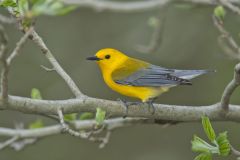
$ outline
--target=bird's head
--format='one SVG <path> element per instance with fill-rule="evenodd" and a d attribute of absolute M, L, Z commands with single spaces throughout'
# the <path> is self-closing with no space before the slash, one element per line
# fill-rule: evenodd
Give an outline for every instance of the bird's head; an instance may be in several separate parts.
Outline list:
<path fill-rule="evenodd" d="M 126 55 L 115 49 L 109 48 L 105 48 L 107 49 L 102 49 L 98 51 L 95 55 L 95 56 L 92 57 L 88 57 L 87 60 L 93 60 L 97 62 L 101 69 L 104 68 L 114 68 L 120 63 L 127 58 L 129 58 Z"/>

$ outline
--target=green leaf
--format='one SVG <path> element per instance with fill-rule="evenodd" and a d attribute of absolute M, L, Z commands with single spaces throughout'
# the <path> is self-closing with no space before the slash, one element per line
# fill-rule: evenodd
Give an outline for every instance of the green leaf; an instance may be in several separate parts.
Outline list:
<path fill-rule="evenodd" d="M 194 152 L 198 152 L 211 153 L 218 153 L 218 148 L 214 146 L 211 145 L 199 137 L 195 135 L 194 136 L 192 142 L 191 140 L 192 145 L 192 149 Z"/>
<path fill-rule="evenodd" d="M 31 92 L 31 98 L 34 99 L 42 99 L 41 93 L 40 92 L 37 88 L 33 88 Z"/>
<path fill-rule="evenodd" d="M 28 0 L 18 0 L 18 12 L 23 16 L 25 16 L 25 13 L 29 11 L 29 5 Z"/>
<path fill-rule="evenodd" d="M 75 5 L 66 5 L 62 2 L 58 0 L 39 0 L 38 2 L 34 2 L 34 4 L 32 8 L 32 12 L 34 16 L 45 15 L 49 15 L 53 16 L 58 15 L 64 15 L 76 9 L 78 7 Z"/>
<path fill-rule="evenodd" d="M 37 119 L 37 120 L 29 124 L 28 128 L 31 129 L 35 129 L 44 127 L 44 125 L 41 119 Z"/>
<path fill-rule="evenodd" d="M 226 12 L 223 6 L 219 5 L 220 6 L 215 7 L 214 11 L 214 15 L 218 18 L 222 20 L 223 20 L 226 14 Z"/>
<path fill-rule="evenodd" d="M 62 2 L 60 5 L 60 1 L 59 3 L 55 3 L 51 6 L 51 10 L 53 11 L 52 15 L 65 15 L 69 13 L 77 8 L 77 6 L 73 5 L 65 6 Z"/>
<path fill-rule="evenodd" d="M 13 0 L 3 0 L 0 4 L 0 6 L 5 7 L 17 7 L 17 5 L 15 1 Z"/>
<path fill-rule="evenodd" d="M 208 138 L 211 142 L 214 142 L 216 137 L 214 130 L 212 127 L 212 126 L 208 117 L 204 116 L 202 116 L 202 124 L 205 132 Z"/>
<path fill-rule="evenodd" d="M 216 139 L 216 143 L 217 142 L 220 154 L 220 155 L 224 156 L 228 156 L 230 153 L 230 149 L 231 151 L 229 140 L 227 138 L 227 133 L 226 131 L 221 133 L 220 133 Z"/>
<path fill-rule="evenodd" d="M 102 108 L 97 108 L 96 112 L 95 119 L 97 123 L 97 125 L 101 125 L 103 122 L 105 118 L 106 113 L 107 112 L 101 109 Z"/>
<path fill-rule="evenodd" d="M 67 121 L 71 121 L 76 120 L 77 116 L 77 114 L 75 113 L 71 113 L 73 114 L 65 114 L 64 116 L 64 120 Z"/>
<path fill-rule="evenodd" d="M 194 160 L 212 160 L 212 155 L 208 153 L 203 153 L 199 154 L 196 158 L 195 156 Z"/>
<path fill-rule="evenodd" d="M 80 120 L 93 119 L 94 118 L 94 114 L 90 112 L 85 112 L 81 114 L 79 118 Z"/>

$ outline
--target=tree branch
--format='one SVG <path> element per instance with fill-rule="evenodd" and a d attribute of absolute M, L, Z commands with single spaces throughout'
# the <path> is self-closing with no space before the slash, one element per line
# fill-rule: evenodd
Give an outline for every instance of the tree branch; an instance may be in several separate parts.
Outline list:
<path fill-rule="evenodd" d="M 236 65 L 234 70 L 235 72 L 234 71 L 234 76 L 233 78 L 226 87 L 224 91 L 221 99 L 221 103 L 220 103 L 222 108 L 225 110 L 226 110 L 230 109 L 228 108 L 231 96 L 234 91 L 240 84 L 240 63 Z"/>
<path fill-rule="evenodd" d="M 88 97 L 86 98 L 73 99 L 63 100 L 38 100 L 27 98 L 15 96 L 9 96 L 8 103 L 8 107 L 7 107 L 1 103 L 0 105 L 0 109 L 5 109 L 19 111 L 24 113 L 39 114 L 52 114 L 56 115 L 59 108 L 61 108 L 64 114 L 67 113 L 90 112 L 95 112 L 98 107 L 106 111 L 109 117 L 124 116 L 125 114 L 125 107 L 121 105 L 118 101 L 113 101 L 107 100 Z M 164 120 L 179 121 L 183 122 L 196 121 L 200 120 L 202 115 L 207 115 L 211 120 L 220 121 L 240 121 L 240 105 L 229 105 L 229 110 L 226 116 L 222 116 L 222 110 L 219 104 L 215 104 L 207 106 L 182 106 L 174 105 L 158 104 L 154 104 L 156 111 L 154 115 L 153 115 L 147 111 L 147 105 L 139 106 L 130 106 L 128 114 L 129 117 L 139 117 L 159 119 Z"/>
<path fill-rule="evenodd" d="M 152 34 L 150 40 L 149 44 L 147 46 L 141 45 L 139 45 L 136 47 L 137 51 L 141 52 L 142 53 L 152 53 L 156 52 L 156 50 L 160 47 L 162 40 L 162 36 L 164 28 L 164 24 L 165 24 L 166 17 L 160 18 L 160 16 L 159 14 L 156 18 L 156 23 L 153 27 L 153 29 L 154 29 Z"/>
<path fill-rule="evenodd" d="M 84 95 L 80 90 L 75 83 L 71 78 L 64 70 L 57 61 L 42 39 L 33 29 L 32 35 L 31 33 L 33 42 L 35 43 L 39 46 L 41 50 L 48 60 L 52 65 L 55 68 L 53 68 L 63 79 L 67 84 L 71 90 L 74 95 L 78 98 L 80 98 L 84 97 Z"/>
<path fill-rule="evenodd" d="M 218 0 L 181 0 L 177 1 L 171 0 L 146 0 L 148 1 L 141 0 L 130 2 L 125 1 L 125 2 L 114 1 L 106 0 L 65 0 L 63 1 L 67 4 L 75 4 L 79 6 L 80 7 L 86 7 L 91 8 L 97 11 L 101 11 L 105 10 L 115 12 L 119 12 L 126 13 L 143 11 L 157 9 L 171 2 L 182 2 L 198 4 L 207 5 L 215 5 L 219 4 Z M 240 2 L 237 0 L 227 0 L 230 2 L 228 3 L 240 5 Z"/>
<path fill-rule="evenodd" d="M 10 17 L 6 17 L 6 16 L 0 14 L 0 23 L 11 24 L 15 22 L 15 20 L 14 19 Z"/>
<path fill-rule="evenodd" d="M 33 129 L 14 129 L 4 128 L 0 127 L 0 136 L 11 137 L 18 137 L 22 139 L 27 138 L 39 138 L 43 137 L 62 133 L 62 124 L 57 124 L 59 125 L 54 125 L 41 128 Z M 120 118 L 113 118 L 115 119 L 104 120 L 103 125 L 107 128 L 105 129 L 113 130 L 118 128 L 125 127 L 132 125 L 143 124 L 150 124 L 154 123 L 154 120 L 147 119 L 141 118 L 124 118 L 126 119 Z M 71 122 L 71 126 L 76 130 L 92 130 L 92 127 L 96 124 L 95 120 L 79 120 Z M 82 138 L 86 138 L 88 137 L 84 137 Z"/>
<path fill-rule="evenodd" d="M 105 0 L 65 0 L 63 1 L 67 4 L 75 4 L 79 6 L 80 7 L 86 7 L 91 8 L 97 11 L 102 11 L 104 10 L 118 12 L 126 12 L 124 13 L 143 11 L 150 10 L 161 7 L 168 3 L 172 1 L 173 0 L 152 0 L 144 1 L 128 2 L 124 2 Z"/>
<path fill-rule="evenodd" d="M 240 8 L 232 4 L 233 3 L 227 0 L 219 0 L 220 4 L 221 4 L 229 9 L 233 12 L 239 15 L 240 15 Z"/>
<path fill-rule="evenodd" d="M 240 60 L 240 49 L 237 43 L 226 29 L 225 29 L 223 25 L 223 21 L 222 21 L 215 16 L 214 15 L 212 16 L 213 20 L 215 26 L 221 34 L 220 38 L 219 36 L 219 41 L 222 45 L 219 46 L 221 47 L 226 51 L 225 53 L 229 55 L 231 58 Z M 223 44 L 222 39 L 226 40 L 227 42 L 227 44 Z"/>
<path fill-rule="evenodd" d="M 0 34 L 2 41 L 0 45 L 0 59 L 2 63 L 3 69 L 2 67 L 1 78 L 1 98 L 4 102 L 5 103 L 8 97 L 8 76 L 9 68 L 6 60 L 7 54 L 7 47 L 8 39 L 7 34 L 6 34 L 4 29 L 3 26 L 0 25 Z"/>
<path fill-rule="evenodd" d="M 1 98 L 6 102 L 8 98 L 8 75 L 10 68 L 11 63 L 13 59 L 17 56 L 28 38 L 28 37 L 31 33 L 32 32 L 32 28 L 31 27 L 27 33 L 22 37 L 16 45 L 15 49 L 13 51 L 7 59 L 7 50 L 6 48 L 8 39 L 6 34 L 2 26 L 0 26 L 0 33 L 3 40 L 1 41 L 3 41 L 0 48 L 0 58 L 2 62 L 3 66 L 1 77 L 1 87 L 2 91 L 1 94 Z"/>
<path fill-rule="evenodd" d="M 0 150 L 1 150 L 7 147 L 12 144 L 19 139 L 18 136 L 13 136 L 13 137 L 0 144 Z"/>
<path fill-rule="evenodd" d="M 218 5 L 219 4 L 219 0 L 182 0 L 180 1 L 186 2 L 199 4 L 208 5 Z M 240 5 L 240 1 L 238 0 L 226 0 L 233 4 Z"/>
<path fill-rule="evenodd" d="M 240 155 L 240 151 L 236 150 L 231 144 L 230 148 L 231 146 L 231 153 L 234 155 L 239 157 Z"/>
<path fill-rule="evenodd" d="M 75 131 L 68 127 L 68 126 L 64 121 L 64 117 L 61 109 L 59 108 L 57 112 L 59 117 L 59 119 L 62 129 L 62 131 L 66 132 L 73 136 L 83 138 L 85 139 L 88 138 L 88 135 L 84 133 L 82 133 Z"/>
<path fill-rule="evenodd" d="M 33 30 L 33 28 L 29 28 L 28 30 L 24 35 L 17 43 L 15 48 L 8 58 L 7 59 L 7 65 L 10 66 L 12 62 L 13 59 L 20 54 L 20 50 L 21 50 L 28 39 L 28 37 L 32 34 Z"/>

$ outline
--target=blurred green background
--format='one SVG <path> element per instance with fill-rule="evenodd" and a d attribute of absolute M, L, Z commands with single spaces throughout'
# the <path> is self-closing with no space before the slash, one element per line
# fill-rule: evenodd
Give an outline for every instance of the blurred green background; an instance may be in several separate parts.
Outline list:
<path fill-rule="evenodd" d="M 99 12 L 85 8 L 81 8 L 65 16 L 55 17 L 39 17 L 36 23 L 36 29 L 43 38 L 50 49 L 62 66 L 73 79 L 84 93 L 90 96 L 107 99 L 115 100 L 120 97 L 126 99 L 120 95 L 110 90 L 104 83 L 96 64 L 85 60 L 89 56 L 94 55 L 99 49 L 109 47 L 119 49 L 130 56 L 145 60 L 157 65 L 171 68 L 186 69 L 216 69 L 217 73 L 206 75 L 194 80 L 194 86 L 182 86 L 174 88 L 169 92 L 163 95 L 158 99 L 158 103 L 185 105 L 209 105 L 218 102 L 225 87 L 232 78 L 233 74 L 233 68 L 237 62 L 226 57 L 217 43 L 218 32 L 214 26 L 211 18 L 213 7 L 205 6 L 180 7 L 173 4 L 163 9 L 132 13 L 117 13 L 105 11 Z M 206 138 L 204 134 L 200 123 L 184 123 L 167 127 L 159 125 L 144 125 L 125 128 L 114 131 L 110 141 L 104 149 L 99 149 L 98 144 L 66 135 L 58 135 L 45 138 L 19 152 L 8 149 L 0 152 L 0 160 L 24 160 L 28 159 L 41 160 L 45 159 L 54 160 L 76 159 L 93 160 L 91 159 L 116 160 L 157 160 L 162 159 L 166 160 L 193 159 L 196 154 L 191 151 L 191 140 L 194 133 Z M 44 99 L 65 99 L 73 97 L 69 89 L 63 81 L 56 73 L 43 70 L 39 65 L 51 66 L 36 46 L 29 40 L 20 56 L 15 59 L 11 68 L 10 77 L 10 94 L 29 97 L 32 87 L 40 89 Z M 149 19 L 160 15 L 160 20 L 165 17 L 164 29 L 162 33 L 162 40 L 157 50 L 153 53 L 141 53 L 136 49 L 138 45 L 148 45 L 154 29 L 149 23 Z M 0 127 L 13 127 L 15 122 L 24 122 L 26 125 L 40 116 L 30 115 L 9 111 L 0 111 Z M 230 122 L 213 122 L 216 131 L 228 130 L 230 141 L 236 148 L 240 148 L 239 137 L 239 124 Z M 225 21 L 225 26 L 239 42 L 239 35 L 240 17 L 228 11 Z M 9 48 L 13 48 L 22 35 L 14 25 L 5 25 L 10 39 Z M 234 94 L 231 100 L 232 104 L 240 104 L 239 93 L 239 88 Z M 50 120 L 43 118 L 45 124 L 54 124 Z"/>

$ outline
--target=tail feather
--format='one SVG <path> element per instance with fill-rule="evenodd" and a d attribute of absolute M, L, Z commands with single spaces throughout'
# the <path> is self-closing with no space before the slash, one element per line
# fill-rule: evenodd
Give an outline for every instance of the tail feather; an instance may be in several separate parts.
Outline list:
<path fill-rule="evenodd" d="M 214 70 L 175 70 L 175 73 L 173 75 L 180 78 L 190 80 L 203 74 L 211 73 L 212 72 L 217 72 Z"/>

